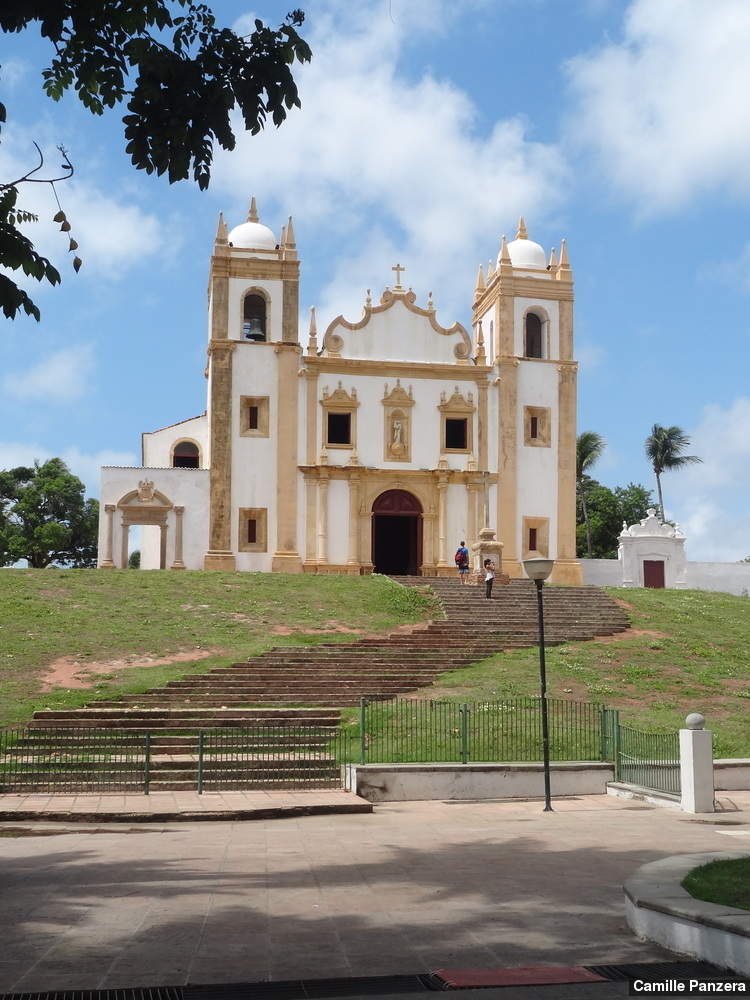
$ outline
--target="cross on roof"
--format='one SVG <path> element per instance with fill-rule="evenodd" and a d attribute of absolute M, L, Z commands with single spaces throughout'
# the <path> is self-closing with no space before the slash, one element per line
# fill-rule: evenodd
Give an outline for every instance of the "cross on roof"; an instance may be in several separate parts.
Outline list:
<path fill-rule="evenodd" d="M 395 288 L 399 289 L 402 288 L 400 281 L 400 276 L 401 272 L 407 269 L 399 264 L 398 264 L 390 268 L 396 272 L 396 281 Z"/>

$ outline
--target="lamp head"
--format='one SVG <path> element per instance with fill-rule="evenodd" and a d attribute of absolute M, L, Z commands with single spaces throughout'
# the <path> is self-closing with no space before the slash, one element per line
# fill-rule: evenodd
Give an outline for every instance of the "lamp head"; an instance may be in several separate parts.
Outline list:
<path fill-rule="evenodd" d="M 528 559 L 523 561 L 523 565 L 528 578 L 535 581 L 544 581 L 549 577 L 553 569 L 554 563 L 554 559 L 541 558 L 540 557 Z"/>

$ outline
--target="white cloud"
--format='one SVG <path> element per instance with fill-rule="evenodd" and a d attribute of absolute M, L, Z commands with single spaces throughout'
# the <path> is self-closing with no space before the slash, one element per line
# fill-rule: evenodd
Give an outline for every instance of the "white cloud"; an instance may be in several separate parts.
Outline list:
<path fill-rule="evenodd" d="M 25 78 L 31 69 L 31 65 L 27 61 L 17 57 L 11 57 L 5 58 L 0 55 L 0 76 L 4 89 L 9 90 L 14 90 Z"/>
<path fill-rule="evenodd" d="M 62 450 L 54 450 L 40 444 L 16 442 L 0 442 L 0 469 L 8 469 L 23 466 L 33 467 L 35 459 L 42 463 L 54 457 L 60 458 L 66 463 L 70 470 L 84 482 L 87 494 L 94 497 L 99 497 L 100 477 L 100 469 L 102 465 L 129 466 L 136 464 L 136 456 L 132 453 L 105 449 L 94 453 L 86 453 L 75 447 L 69 447 Z"/>
<path fill-rule="evenodd" d="M 11 373 L 3 377 L 2 386 L 5 392 L 17 398 L 27 400 L 41 399 L 47 402 L 68 402 L 81 398 L 87 390 L 89 378 L 94 368 L 94 356 L 92 346 L 87 344 L 64 348 L 51 354 L 24 372 Z"/>
<path fill-rule="evenodd" d="M 347 4 L 344 0 L 324 0 L 307 6 L 313 61 L 296 72 L 303 106 L 277 132 L 271 127 L 258 137 L 239 135 L 236 151 L 218 156 L 214 175 L 216 188 L 230 192 L 236 201 L 256 194 L 266 222 L 273 204 L 284 198 L 279 210 L 294 213 L 302 255 L 315 253 L 315 234 L 322 232 L 328 252 L 335 248 L 336 268 L 318 303 L 324 323 L 338 312 L 359 315 L 367 284 L 377 294 L 393 279 L 390 268 L 398 256 L 408 268 L 404 280 L 419 291 L 421 301 L 432 288 L 445 322 L 470 305 L 478 263 L 497 253 L 498 238 L 522 212 L 536 229 L 560 201 L 567 171 L 557 147 L 529 140 L 526 122 L 518 116 L 484 124 L 466 93 L 447 80 L 426 72 L 416 80 L 401 73 L 400 66 L 415 31 L 448 32 L 455 16 L 455 5 L 436 0 L 393 4 L 374 3 Z"/>
<path fill-rule="evenodd" d="M 690 466 L 681 471 L 664 474 L 663 479 L 667 515 L 678 519 L 686 534 L 688 558 L 695 560 L 736 561 L 750 554 L 750 508 L 747 499 L 750 494 L 750 397 L 739 397 L 726 406 L 715 404 L 705 407 L 701 421 L 696 428 L 688 432 L 691 440 L 689 452 L 703 458 L 702 464 Z"/>
<path fill-rule="evenodd" d="M 607 180 L 636 202 L 643 214 L 674 209 L 702 191 L 723 188 L 746 198 L 750 193 L 750 175 L 746 167 L 750 153 L 750 61 L 746 58 L 750 40 L 750 4 L 745 0 L 632 0 L 625 14 L 621 41 L 606 43 L 567 64 L 575 102 L 569 128 L 572 138 L 592 151 Z"/>

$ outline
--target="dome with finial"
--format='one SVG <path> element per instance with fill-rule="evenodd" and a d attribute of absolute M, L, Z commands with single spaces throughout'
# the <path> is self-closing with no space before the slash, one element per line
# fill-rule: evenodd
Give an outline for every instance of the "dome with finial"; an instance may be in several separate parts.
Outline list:
<path fill-rule="evenodd" d="M 507 244 L 507 249 L 513 266 L 520 269 L 539 270 L 546 270 L 547 266 L 546 254 L 542 246 L 529 239 L 523 215 L 519 220 L 516 238 Z M 501 261 L 498 257 L 498 266 Z"/>
<path fill-rule="evenodd" d="M 229 245 L 237 248 L 265 250 L 274 250 L 278 244 L 273 232 L 266 226 L 260 223 L 254 196 L 251 201 L 250 207 L 246 221 L 232 229 L 227 236 Z"/>

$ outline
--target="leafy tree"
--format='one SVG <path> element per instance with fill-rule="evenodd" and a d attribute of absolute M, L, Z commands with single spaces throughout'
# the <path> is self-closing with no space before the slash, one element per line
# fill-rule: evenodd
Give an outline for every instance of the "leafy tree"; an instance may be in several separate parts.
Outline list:
<path fill-rule="evenodd" d="M 592 558 L 592 543 L 587 504 L 587 495 L 588 485 L 591 481 L 588 474 L 591 469 L 601 456 L 606 448 L 606 443 L 603 437 L 594 431 L 584 431 L 577 437 L 576 478 L 577 493 L 581 506 L 586 536 L 588 557 Z"/>
<path fill-rule="evenodd" d="M 257 135 L 269 117 L 278 127 L 290 109 L 301 105 L 290 67 L 294 61 L 308 62 L 312 53 L 297 31 L 305 19 L 301 10 L 292 10 L 276 30 L 256 19 L 254 32 L 245 37 L 218 25 L 209 6 L 190 0 L 5 0 L 0 5 L 0 32 L 18 33 L 36 23 L 55 51 L 53 60 L 43 72 L 43 90 L 57 102 L 71 86 L 84 106 L 96 116 L 126 100 L 128 112 L 122 117 L 127 151 L 135 168 L 160 175 L 166 173 L 170 183 L 192 177 L 202 191 L 209 185 L 214 143 L 230 151 L 236 142 L 230 115 L 237 107 L 246 130 Z M 18 225 L 34 218 L 17 207 L 18 186 L 28 182 L 53 184 L 73 174 L 65 149 L 61 148 L 66 174 L 57 178 L 36 177 L 44 162 L 21 177 L 0 184 L 0 266 L 25 273 L 37 281 L 60 282 L 59 273 L 18 230 Z M 5 275 L 0 283 L 0 307 L 10 319 L 21 310 L 39 320 L 39 310 L 30 297 Z M 71 230 L 60 204 L 56 219 L 65 233 Z M 0 103 L 0 129 L 6 121 L 6 107 Z M 74 258 L 74 269 L 80 268 L 80 258 Z"/>
<path fill-rule="evenodd" d="M 577 526 L 577 552 L 579 557 L 616 558 L 623 521 L 629 525 L 638 522 L 646 516 L 646 512 L 653 503 L 652 492 L 640 484 L 629 483 L 626 487 L 617 487 L 613 490 L 586 476 L 585 497 L 589 523 L 584 521 L 582 495 L 579 494 Z"/>
<path fill-rule="evenodd" d="M 645 447 L 646 453 L 655 474 L 661 518 L 665 520 L 665 513 L 661 482 L 661 476 L 662 472 L 681 468 L 689 464 L 702 463 L 702 458 L 684 453 L 691 443 L 689 438 L 678 426 L 664 427 L 654 423 L 651 433 L 645 440 Z"/>
<path fill-rule="evenodd" d="M 130 553 L 128 560 L 128 569 L 140 569 L 141 557 L 140 550 L 135 550 Z"/>
<path fill-rule="evenodd" d="M 25 558 L 31 568 L 45 568 L 55 561 L 74 567 L 94 567 L 97 559 L 98 501 L 84 498 L 84 485 L 58 457 L 41 464 L 36 461 L 33 468 L 22 467 L 0 472 L 0 566 L 10 565 Z"/>

